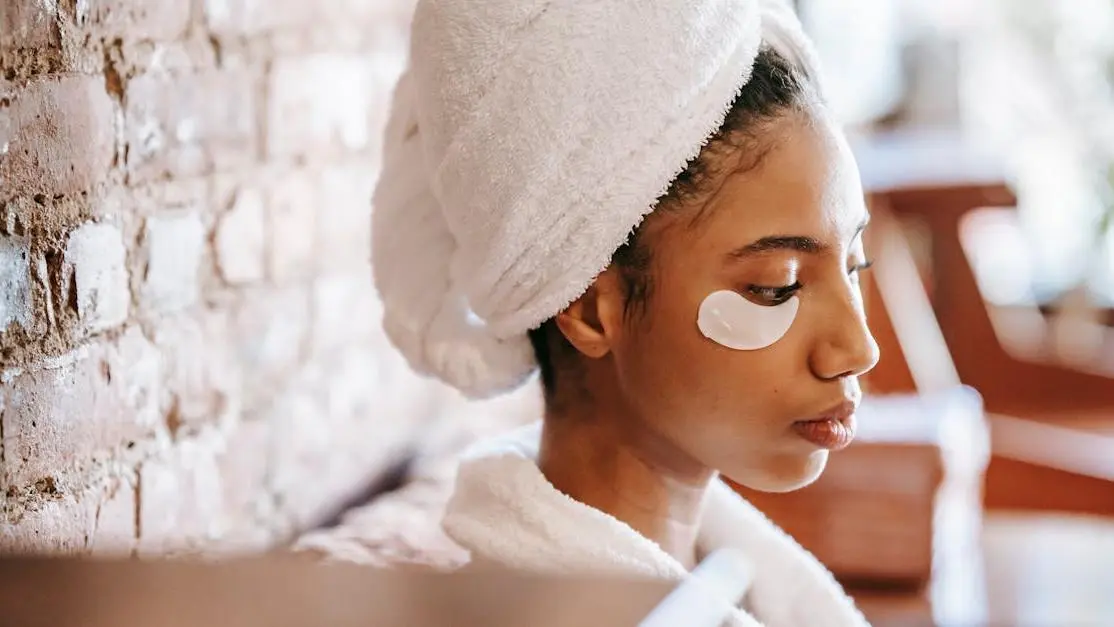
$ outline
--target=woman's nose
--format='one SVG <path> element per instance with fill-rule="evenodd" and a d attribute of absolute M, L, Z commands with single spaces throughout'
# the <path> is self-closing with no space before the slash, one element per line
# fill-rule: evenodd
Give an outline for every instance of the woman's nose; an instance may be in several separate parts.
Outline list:
<path fill-rule="evenodd" d="M 879 357 L 879 348 L 867 324 L 860 288 L 857 281 L 846 280 L 840 288 L 831 294 L 810 359 L 810 367 L 814 375 L 820 379 L 829 380 L 861 375 L 869 371 L 877 364 Z"/>

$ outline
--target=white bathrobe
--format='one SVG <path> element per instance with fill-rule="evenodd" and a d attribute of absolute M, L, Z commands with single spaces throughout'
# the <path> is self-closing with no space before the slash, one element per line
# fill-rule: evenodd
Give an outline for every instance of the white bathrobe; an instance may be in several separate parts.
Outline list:
<path fill-rule="evenodd" d="M 544 573 L 647 576 L 680 581 L 688 573 L 680 563 L 653 542 L 616 518 L 572 499 L 555 489 L 544 477 L 535 463 L 540 435 L 540 422 L 478 445 L 463 459 L 442 526 L 451 538 L 471 552 L 473 560 Z M 868 625 L 865 619 L 832 576 L 812 555 L 718 479 L 708 495 L 698 539 L 698 558 L 722 548 L 735 549 L 749 560 L 754 577 L 742 607 L 733 618 L 734 624 L 774 627 L 835 627 Z"/>

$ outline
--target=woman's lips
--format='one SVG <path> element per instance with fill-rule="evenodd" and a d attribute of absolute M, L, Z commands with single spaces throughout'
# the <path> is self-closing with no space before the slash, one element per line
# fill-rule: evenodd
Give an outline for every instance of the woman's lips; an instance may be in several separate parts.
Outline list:
<path fill-rule="evenodd" d="M 845 448 L 853 441 L 855 434 L 855 403 L 847 402 L 815 419 L 798 421 L 792 425 L 794 431 L 805 440 L 821 448 L 835 451 Z"/>

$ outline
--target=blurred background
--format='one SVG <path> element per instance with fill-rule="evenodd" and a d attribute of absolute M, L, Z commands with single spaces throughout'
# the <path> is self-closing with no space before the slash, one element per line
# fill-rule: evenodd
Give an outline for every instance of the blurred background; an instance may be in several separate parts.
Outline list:
<path fill-rule="evenodd" d="M 467 403 L 452 391 L 413 376 L 382 335 L 369 265 L 371 204 L 389 95 L 404 64 L 412 0 L 57 0 L 0 0 L 0 552 L 108 556 L 225 555 L 287 547 L 364 563 L 453 565 L 463 556 L 436 528 L 458 451 L 475 439 L 540 415 L 534 387 L 489 403 Z M 869 378 L 861 441 L 835 459 L 822 481 L 796 494 L 748 496 L 837 572 L 880 624 L 1114 624 L 1114 293 L 1114 1 L 1092 0 L 796 0 L 827 72 L 826 96 L 853 138 L 874 219 L 868 248 L 877 263 L 863 289 L 884 358 Z"/>

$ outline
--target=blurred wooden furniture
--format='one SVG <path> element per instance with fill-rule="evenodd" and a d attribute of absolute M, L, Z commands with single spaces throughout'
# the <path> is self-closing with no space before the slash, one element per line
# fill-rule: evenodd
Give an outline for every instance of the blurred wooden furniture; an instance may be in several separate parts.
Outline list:
<path fill-rule="evenodd" d="M 917 626 L 1004 625 L 1098 627 L 1114 624 L 1114 578 L 1109 577 L 1110 565 L 1114 563 L 1114 521 L 1102 518 L 1041 514 L 992 513 L 987 515 L 980 537 L 979 550 L 970 553 L 951 570 L 964 575 L 961 580 L 948 580 L 949 575 L 941 575 L 934 586 L 920 594 L 875 589 L 851 591 L 857 602 L 875 627 L 890 625 Z"/>
<path fill-rule="evenodd" d="M 928 391 L 959 381 L 976 388 L 984 399 L 991 426 L 993 457 L 986 475 L 985 502 L 988 507 L 1069 511 L 1114 515 L 1114 460 L 1109 452 L 1114 431 L 1114 377 L 1033 358 L 1009 349 L 1000 336 L 1003 324 L 985 302 L 960 235 L 961 222 L 971 211 L 986 207 L 1014 207 L 1017 201 L 992 161 L 947 134 L 875 137 L 856 146 L 869 203 L 876 220 L 867 245 L 880 260 L 865 286 L 869 320 L 882 348 L 882 360 L 868 379 L 870 389 L 883 392 Z M 929 239 L 929 269 L 927 276 L 913 263 L 912 247 L 897 224 L 918 224 Z M 1080 464 L 1080 452 L 1091 461 Z"/>
<path fill-rule="evenodd" d="M 1025 419 L 1002 415 L 990 415 L 994 457 L 987 473 L 985 503 L 988 508 L 998 509 L 1059 511 L 1114 516 L 1114 424 L 1113 411 L 1090 415 L 1078 411 L 1068 416 L 1047 416 Z"/>
<path fill-rule="evenodd" d="M 989 412 L 1018 416 L 1052 414 L 1067 415 L 1074 411 L 1110 411 L 1114 417 L 1114 378 L 1053 363 L 1034 361 L 1010 352 L 1003 343 L 981 291 L 960 235 L 961 223 L 971 211 L 986 207 L 1015 208 L 1016 198 L 992 158 L 981 154 L 947 133 L 876 138 L 862 143 L 857 152 L 871 208 L 882 206 L 897 219 L 922 225 L 928 237 L 931 251 L 929 272 L 924 282 L 935 316 L 961 381 L 981 391 Z"/>
<path fill-rule="evenodd" d="M 868 322 L 880 349 L 880 358 L 876 367 L 864 377 L 863 384 L 867 392 L 873 394 L 888 394 L 929 393 L 960 386 L 960 378 L 922 283 L 918 269 L 900 223 L 890 210 L 887 199 L 882 193 L 868 196 L 873 221 L 865 236 L 865 246 L 875 263 L 871 271 L 863 276 L 862 285 Z"/>

